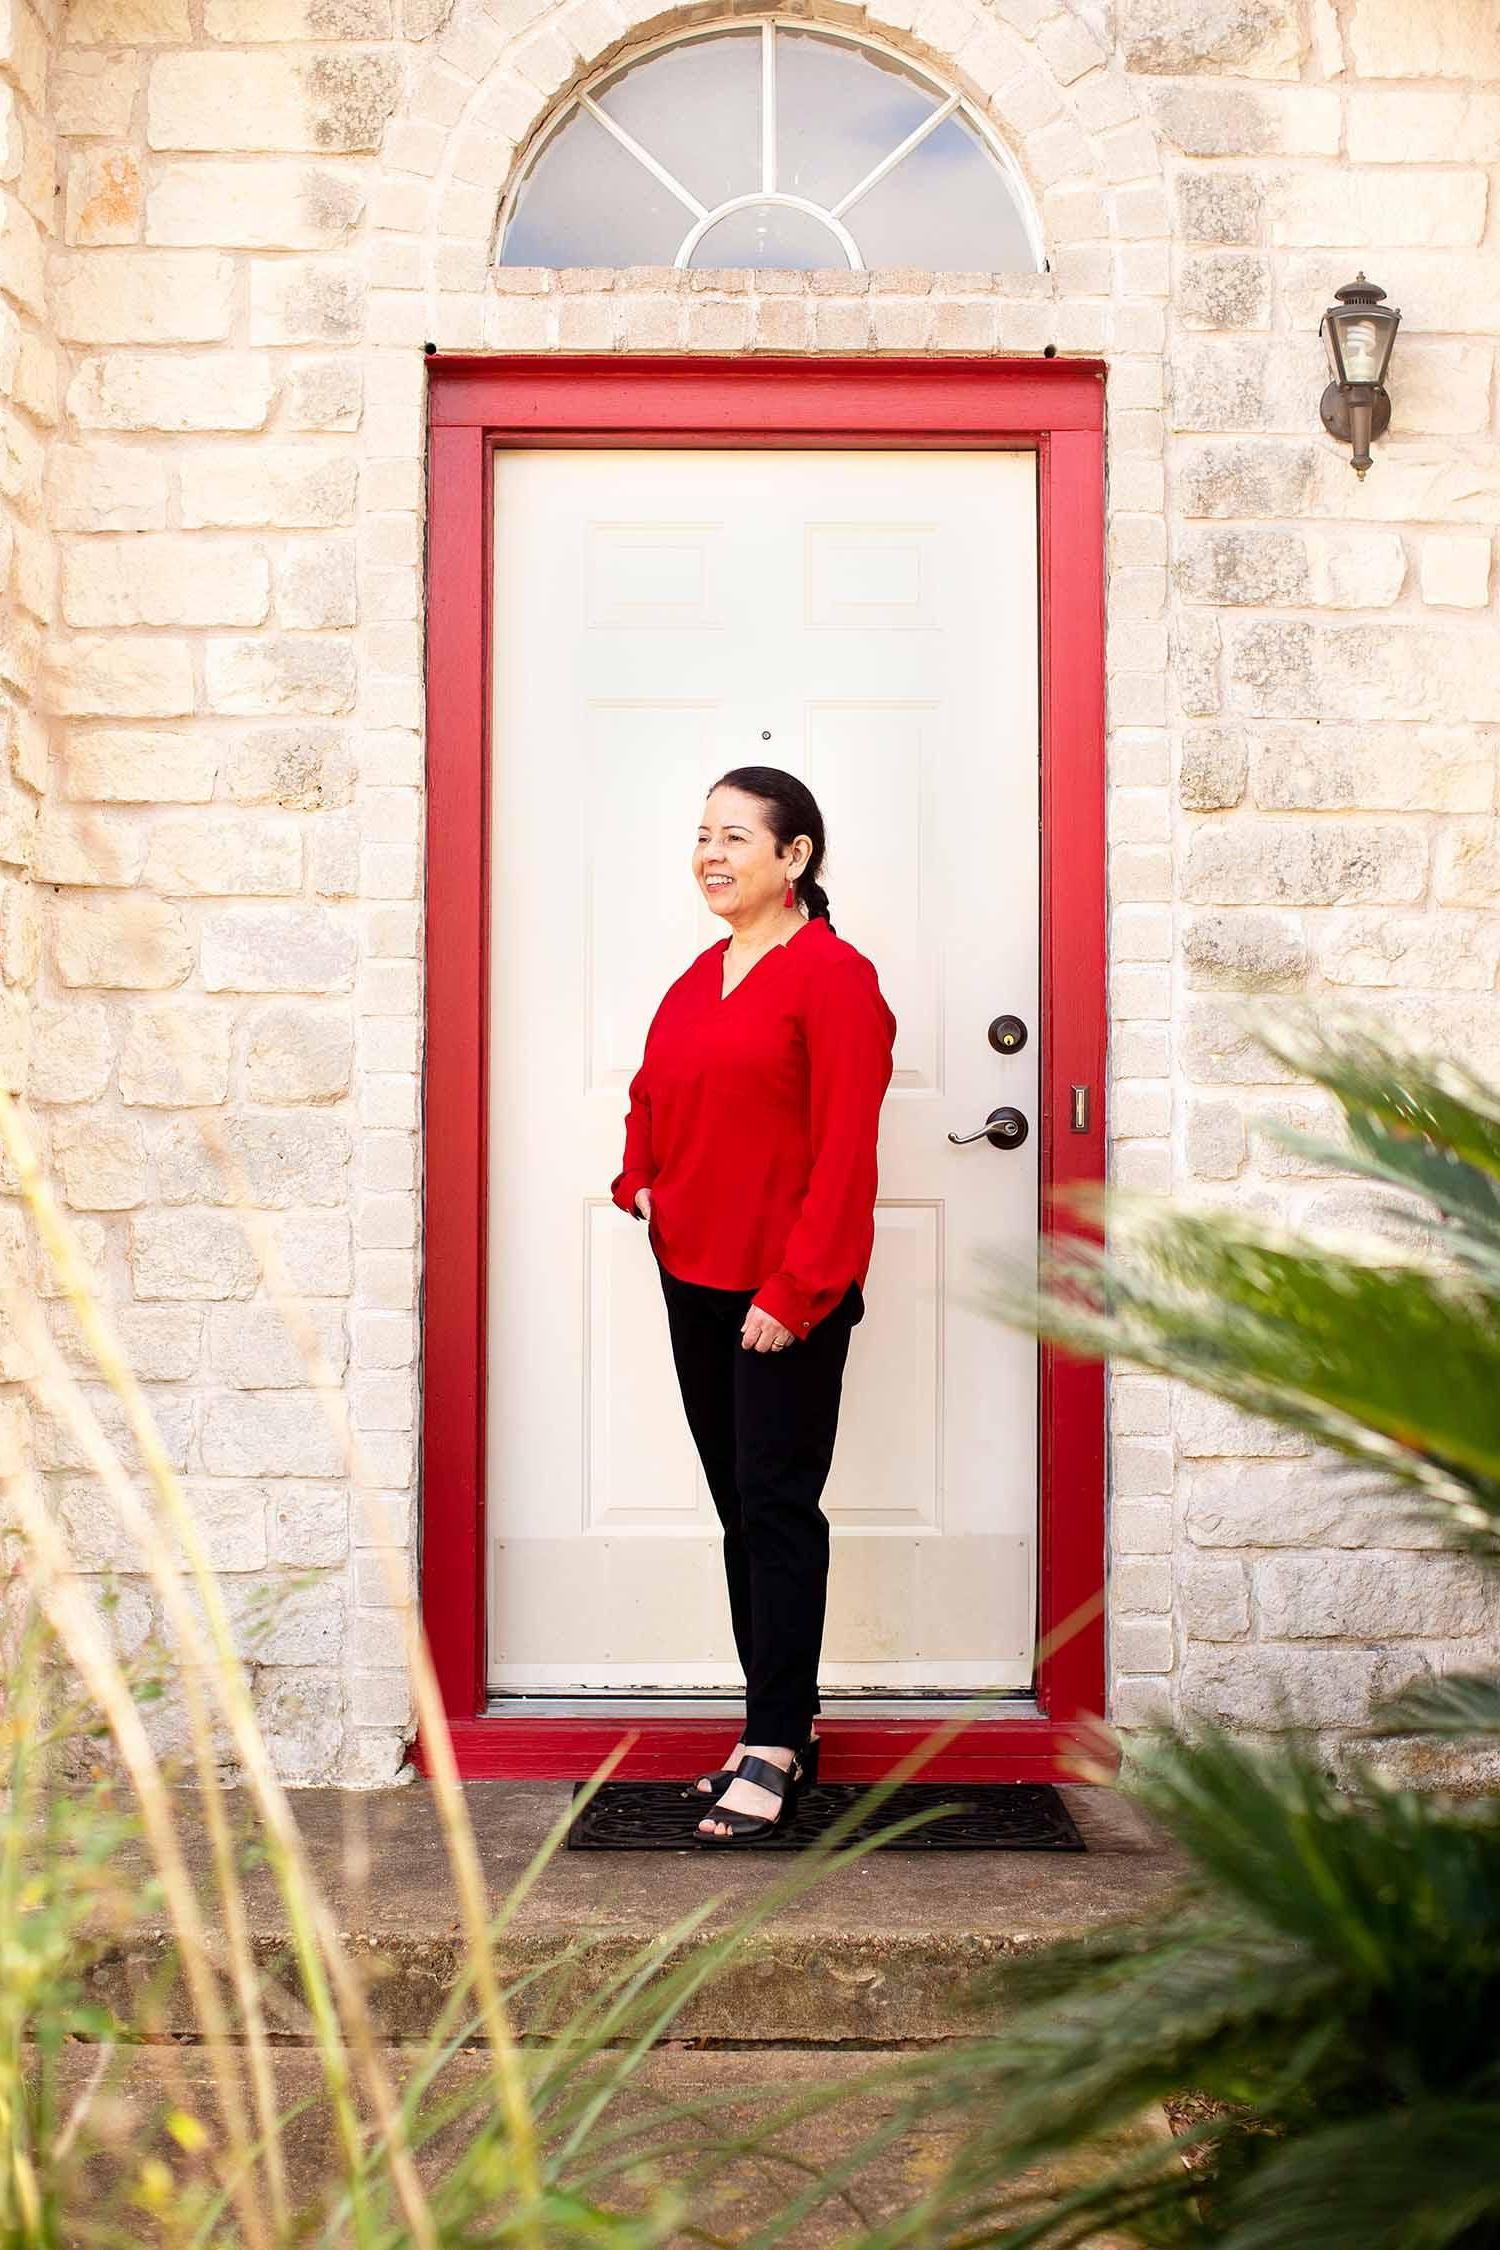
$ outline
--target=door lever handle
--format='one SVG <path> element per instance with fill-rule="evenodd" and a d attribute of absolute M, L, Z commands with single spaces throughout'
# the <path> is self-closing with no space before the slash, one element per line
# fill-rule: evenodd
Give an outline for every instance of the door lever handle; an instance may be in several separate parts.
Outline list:
<path fill-rule="evenodd" d="M 994 1148 L 1005 1149 L 1019 1147 L 1028 1136 L 1029 1126 L 1025 1115 L 1015 1107 L 1006 1106 L 991 1110 L 983 1126 L 973 1132 L 961 1135 L 950 1131 L 946 1137 L 955 1145 L 966 1145 L 985 1137 Z"/>

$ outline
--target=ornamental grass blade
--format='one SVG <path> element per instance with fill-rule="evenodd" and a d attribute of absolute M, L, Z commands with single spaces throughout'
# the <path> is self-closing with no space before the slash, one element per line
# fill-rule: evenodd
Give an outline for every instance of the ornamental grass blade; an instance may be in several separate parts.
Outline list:
<path fill-rule="evenodd" d="M 1500 1735 L 1500 1679 L 1492 1674 L 1454 1673 L 1421 1681 L 1405 1690 L 1402 1694 L 1377 1706 L 1371 1714 L 1368 1730 L 1374 1736 L 1419 1735 L 1456 1739 Z"/>

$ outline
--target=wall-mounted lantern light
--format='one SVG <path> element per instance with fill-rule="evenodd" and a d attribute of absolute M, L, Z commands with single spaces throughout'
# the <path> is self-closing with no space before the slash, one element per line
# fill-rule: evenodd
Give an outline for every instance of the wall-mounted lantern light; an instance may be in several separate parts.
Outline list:
<path fill-rule="evenodd" d="M 1335 290 L 1336 303 L 1326 310 L 1320 323 L 1333 377 L 1321 396 L 1320 411 L 1323 424 L 1332 435 L 1352 444 L 1351 466 L 1362 480 L 1371 464 L 1370 444 L 1388 428 L 1391 406 L 1384 384 L 1401 312 L 1384 304 L 1385 290 L 1367 281 L 1361 271 L 1354 282 Z"/>

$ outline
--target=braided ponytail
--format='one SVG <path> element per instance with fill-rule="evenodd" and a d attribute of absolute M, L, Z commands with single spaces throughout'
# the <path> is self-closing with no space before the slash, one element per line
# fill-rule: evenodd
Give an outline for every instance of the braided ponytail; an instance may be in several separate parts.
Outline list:
<path fill-rule="evenodd" d="M 813 845 L 807 865 L 794 882 L 794 895 L 810 919 L 825 919 L 832 930 L 828 896 L 819 880 L 826 855 L 826 834 L 822 814 L 812 793 L 799 778 L 781 769 L 765 766 L 745 766 L 725 772 L 710 788 L 731 787 L 754 797 L 764 805 L 768 824 L 780 849 L 785 850 L 798 835 L 806 835 Z"/>

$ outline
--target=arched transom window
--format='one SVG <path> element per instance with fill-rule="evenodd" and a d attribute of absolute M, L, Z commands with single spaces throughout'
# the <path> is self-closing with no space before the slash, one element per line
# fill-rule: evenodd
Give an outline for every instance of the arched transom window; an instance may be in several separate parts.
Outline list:
<path fill-rule="evenodd" d="M 511 196 L 502 231 L 501 264 L 538 266 L 893 267 L 973 271 L 1038 270 L 1043 262 L 1034 209 L 1007 153 L 963 100 L 910 63 L 862 39 L 799 22 L 740 20 L 657 45 L 585 86 L 552 120 Z"/>

